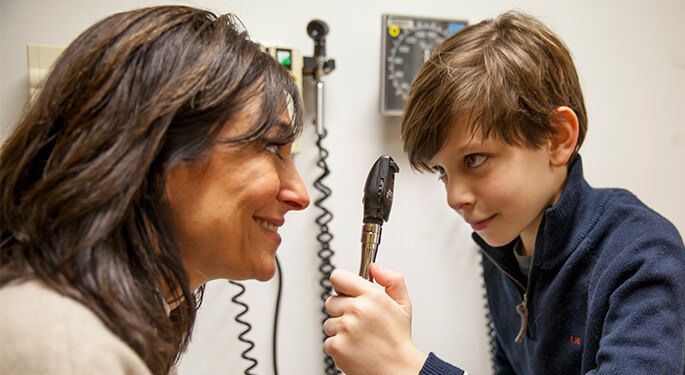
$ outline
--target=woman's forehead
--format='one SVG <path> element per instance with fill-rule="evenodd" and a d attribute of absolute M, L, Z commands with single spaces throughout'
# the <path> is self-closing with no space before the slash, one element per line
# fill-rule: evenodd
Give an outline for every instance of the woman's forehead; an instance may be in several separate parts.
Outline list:
<path fill-rule="evenodd" d="M 219 138 L 226 139 L 238 138 L 247 134 L 256 125 L 263 113 L 263 101 L 261 97 L 257 97 L 246 102 L 242 109 L 224 124 L 219 134 Z M 289 111 L 286 105 L 276 119 L 269 120 L 270 125 L 265 134 L 271 138 L 288 138 L 293 132 L 293 124 L 290 111 Z"/>

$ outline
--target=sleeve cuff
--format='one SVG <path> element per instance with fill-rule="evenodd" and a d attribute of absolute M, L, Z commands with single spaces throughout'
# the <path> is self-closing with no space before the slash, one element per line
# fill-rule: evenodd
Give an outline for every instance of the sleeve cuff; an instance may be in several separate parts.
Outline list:
<path fill-rule="evenodd" d="M 464 371 L 438 358 L 435 354 L 431 352 L 425 362 L 419 374 L 420 375 L 465 375 Z"/>

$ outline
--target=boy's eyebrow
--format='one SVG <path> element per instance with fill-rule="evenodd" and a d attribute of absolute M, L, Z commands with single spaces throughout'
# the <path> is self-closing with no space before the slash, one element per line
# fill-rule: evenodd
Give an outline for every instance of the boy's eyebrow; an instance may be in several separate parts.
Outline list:
<path fill-rule="evenodd" d="M 470 148 L 481 146 L 485 143 L 486 140 L 473 136 L 464 144 L 455 150 L 450 154 L 467 154 Z M 437 153 L 431 157 L 426 163 L 427 165 L 431 166 L 435 164 L 434 160 Z M 443 150 L 442 149 L 438 153 Z M 443 146 L 444 148 L 444 143 Z"/>
<path fill-rule="evenodd" d="M 483 142 L 484 143 L 482 139 L 476 141 L 476 137 L 471 137 L 468 142 L 461 147 L 456 150 L 457 153 L 464 153 L 471 148 L 476 146 L 483 145 Z"/>

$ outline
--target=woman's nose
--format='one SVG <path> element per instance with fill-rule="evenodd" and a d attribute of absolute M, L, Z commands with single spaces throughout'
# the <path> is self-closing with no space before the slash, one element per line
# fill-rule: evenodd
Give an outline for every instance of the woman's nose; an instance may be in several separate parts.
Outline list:
<path fill-rule="evenodd" d="M 310 199 L 303 181 L 301 177 L 295 168 L 292 165 L 287 174 L 284 178 L 279 195 L 279 199 L 286 204 L 289 210 L 304 210 L 310 203 Z"/>

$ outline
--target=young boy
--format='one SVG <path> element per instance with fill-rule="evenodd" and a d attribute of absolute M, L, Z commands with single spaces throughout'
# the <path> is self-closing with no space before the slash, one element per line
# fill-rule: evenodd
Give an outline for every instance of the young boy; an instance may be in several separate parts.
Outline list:
<path fill-rule="evenodd" d="M 624 189 L 592 189 L 584 179 L 578 150 L 586 134 L 587 120 L 582 93 L 571 57 L 563 42 L 540 22 L 524 14 L 511 12 L 466 28 L 444 41 L 426 62 L 413 83 L 402 124 L 404 148 L 414 169 L 436 171 L 446 188 L 448 204 L 474 229 L 473 237 L 482 249 L 484 274 L 490 312 L 495 329 L 495 374 L 684 374 L 685 355 L 685 247 L 676 228 Z M 330 279 L 338 295 L 327 300 L 326 307 L 331 317 L 323 325 L 328 337 L 324 348 L 346 374 L 463 374 L 462 370 L 418 349 L 411 343 L 411 304 L 401 274 L 373 265 L 370 273 L 385 291 L 346 271 L 335 271 Z"/>

